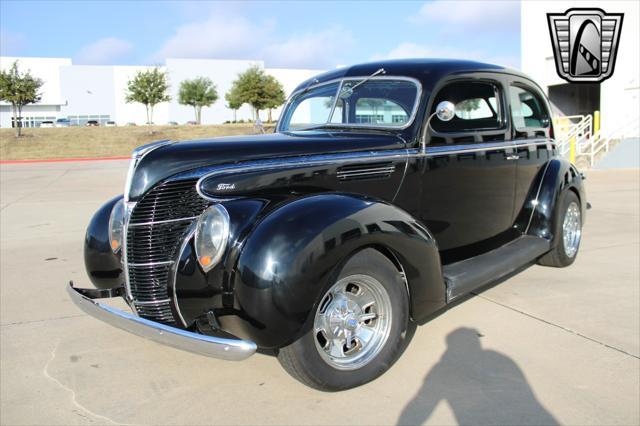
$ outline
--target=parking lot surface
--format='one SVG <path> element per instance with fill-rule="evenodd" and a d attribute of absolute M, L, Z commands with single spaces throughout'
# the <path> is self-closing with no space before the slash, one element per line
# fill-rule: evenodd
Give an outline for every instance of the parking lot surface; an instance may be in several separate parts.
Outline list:
<path fill-rule="evenodd" d="M 469 299 L 419 327 L 408 350 L 388 373 L 366 386 L 340 393 L 324 393 L 309 389 L 288 377 L 275 358 L 261 354 L 239 363 L 204 358 L 150 342 L 111 327 L 83 314 L 68 298 L 64 287 L 71 278 L 80 286 L 90 286 L 84 271 L 82 247 L 85 228 L 95 210 L 106 200 L 122 192 L 127 163 L 123 161 L 6 165 L 0 166 L 1 245 L 0 284 L 1 359 L 0 364 L 0 423 L 5 424 L 428 424 L 640 424 L 640 170 L 594 171 L 587 174 L 588 201 L 594 205 L 587 217 L 580 254 L 572 268 L 556 269 L 533 266 L 520 274 Z"/>

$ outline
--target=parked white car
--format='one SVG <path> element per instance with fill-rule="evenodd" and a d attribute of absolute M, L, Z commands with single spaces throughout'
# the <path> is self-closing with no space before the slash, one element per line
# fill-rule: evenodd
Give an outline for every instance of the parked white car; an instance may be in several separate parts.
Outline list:
<path fill-rule="evenodd" d="M 55 126 L 53 121 L 42 121 L 40 125 L 41 128 L 54 128 Z"/>
<path fill-rule="evenodd" d="M 117 125 L 115 121 L 108 121 L 105 123 L 105 127 L 116 127 Z"/>

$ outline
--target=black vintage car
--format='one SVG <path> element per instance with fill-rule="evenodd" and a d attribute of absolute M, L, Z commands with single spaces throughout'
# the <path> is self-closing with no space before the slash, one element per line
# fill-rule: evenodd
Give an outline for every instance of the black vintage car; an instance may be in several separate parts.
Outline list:
<path fill-rule="evenodd" d="M 150 339 L 201 354 L 231 360 L 246 359 L 258 350 L 275 353 L 286 370 L 305 384 L 324 390 L 343 390 L 366 383 L 387 371 L 405 348 L 415 324 L 479 287 L 494 283 L 532 263 L 558 267 L 570 266 L 578 252 L 586 204 L 582 174 L 557 154 L 547 99 L 540 88 L 523 74 L 494 65 L 455 60 L 399 60 L 364 64 L 334 70 L 302 83 L 291 96 L 282 113 L 275 134 L 182 142 L 162 141 L 135 150 L 123 194 L 106 203 L 92 219 L 85 239 L 86 270 L 96 289 L 68 288 L 73 300 L 88 313 L 111 324 Z M 96 302 L 95 298 L 124 297 L 134 315 Z"/>

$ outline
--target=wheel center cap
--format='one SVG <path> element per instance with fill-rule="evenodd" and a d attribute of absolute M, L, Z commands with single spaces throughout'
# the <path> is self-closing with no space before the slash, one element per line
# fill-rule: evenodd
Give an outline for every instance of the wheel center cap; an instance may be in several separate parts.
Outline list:
<path fill-rule="evenodd" d="M 343 336 L 347 330 L 351 332 L 355 331 L 359 325 L 358 316 L 362 311 L 357 303 L 345 297 L 342 297 L 334 302 L 329 310 L 329 323 L 335 336 Z"/>
<path fill-rule="evenodd" d="M 358 323 L 357 319 L 354 317 L 347 317 L 349 318 L 345 319 L 345 327 L 353 330 L 354 329 L 357 327 Z"/>

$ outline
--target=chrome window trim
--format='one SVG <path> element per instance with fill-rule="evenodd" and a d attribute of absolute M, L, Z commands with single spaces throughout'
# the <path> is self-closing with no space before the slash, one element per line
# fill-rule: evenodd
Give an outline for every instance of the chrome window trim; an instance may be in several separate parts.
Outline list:
<path fill-rule="evenodd" d="M 545 117 L 548 121 L 548 125 L 544 127 L 527 127 L 517 128 L 513 119 L 513 114 L 510 115 L 513 123 L 513 128 L 520 132 L 525 132 L 546 131 L 550 129 L 553 121 L 548 102 L 544 95 L 541 91 L 526 83 L 519 80 L 512 79 L 509 83 L 508 87 L 509 93 L 509 101 L 511 104 L 511 93 L 510 91 L 512 87 L 518 88 L 526 91 L 535 96 L 543 111 L 547 115 Z"/>
<path fill-rule="evenodd" d="M 498 106 L 503 116 L 499 117 L 500 127 L 480 128 L 458 131 L 445 131 L 439 132 L 432 128 L 434 132 L 427 141 L 430 126 L 425 126 L 422 131 L 421 142 L 427 146 L 430 145 L 432 137 L 447 137 L 447 135 L 467 135 L 479 132 L 496 133 L 500 133 L 506 131 L 509 122 L 510 114 L 508 110 L 508 99 L 506 91 L 502 89 L 503 84 L 493 76 L 478 78 L 467 76 L 458 76 L 445 80 L 438 88 L 438 92 L 435 92 L 434 103 L 437 96 L 442 90 L 451 84 L 459 82 L 473 82 L 489 84 L 494 86 L 496 92 L 502 96 L 496 96 L 496 100 L 500 99 Z"/>
<path fill-rule="evenodd" d="M 283 113 L 288 109 L 292 101 L 297 95 L 325 85 L 340 82 L 335 95 L 337 99 L 344 81 L 369 79 L 369 81 L 382 80 L 389 80 L 408 81 L 414 84 L 417 90 L 412 110 L 408 120 L 401 126 L 377 125 L 373 125 L 353 123 L 332 123 L 328 120 L 324 123 L 319 123 L 315 126 L 323 126 L 328 125 L 332 127 L 349 128 L 381 129 L 392 130 L 403 130 L 409 127 L 413 122 L 416 116 L 421 100 L 423 89 L 421 82 L 416 78 L 404 76 L 385 75 L 372 77 L 366 76 L 357 76 L 341 77 L 316 84 L 307 88 L 300 89 L 293 93 L 291 95 L 283 108 Z M 279 121 L 275 132 L 287 132 L 291 133 L 305 131 L 304 129 L 282 129 L 282 121 Z M 313 126 L 309 126 L 308 130 L 313 130 Z M 327 119 L 331 120 L 331 115 Z"/>
<path fill-rule="evenodd" d="M 342 80 L 339 85 L 336 94 L 329 116 L 328 122 L 331 123 L 332 119 L 333 119 L 333 115 L 337 106 L 337 104 L 340 100 L 339 94 L 341 93 L 343 87 L 344 81 L 345 80 Z"/>
<path fill-rule="evenodd" d="M 426 155 L 431 156 L 437 155 L 441 153 L 450 154 L 473 152 L 478 152 L 490 150 L 511 149 L 524 147 L 546 145 L 553 144 L 553 142 L 547 139 L 540 139 L 536 140 L 530 140 L 519 143 L 516 141 L 490 142 L 484 143 L 475 143 L 460 145 L 443 145 L 431 146 L 427 145 L 426 151 Z"/>

